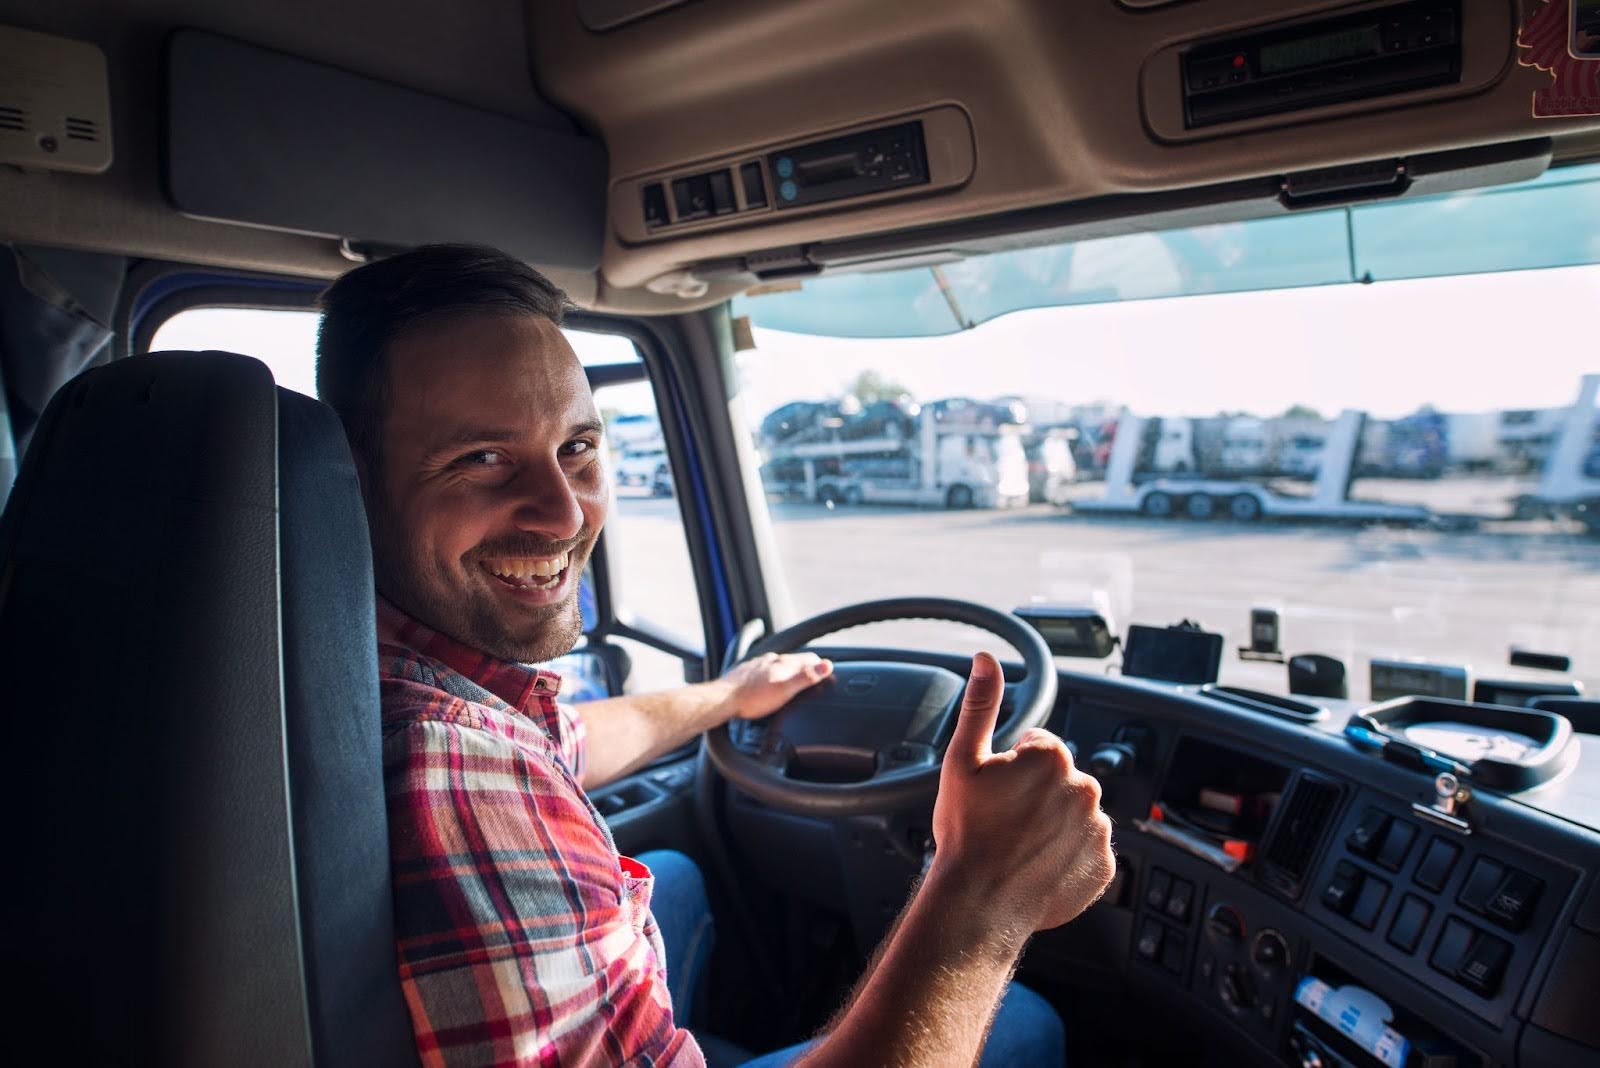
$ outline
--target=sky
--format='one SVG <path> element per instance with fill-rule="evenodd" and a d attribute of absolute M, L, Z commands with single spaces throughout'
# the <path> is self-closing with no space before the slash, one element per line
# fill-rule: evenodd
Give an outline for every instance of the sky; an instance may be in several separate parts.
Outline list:
<path fill-rule="evenodd" d="M 958 334 L 912 339 L 831 339 L 756 328 L 757 349 L 740 354 L 741 408 L 752 423 L 787 400 L 831 398 L 867 367 L 898 381 L 922 401 L 948 396 L 1038 395 L 1074 404 L 1107 401 L 1145 415 L 1210 415 L 1226 409 L 1270 416 L 1302 403 L 1329 415 L 1354 407 L 1381 418 L 1407 414 L 1426 402 L 1446 412 L 1570 406 L 1581 374 L 1600 372 L 1596 311 L 1600 306 L 1600 265 L 1071 306 L 1012 313 Z M 316 316 L 310 312 L 200 309 L 180 314 L 156 332 L 157 349 L 218 348 L 249 353 L 267 362 L 282 385 L 312 393 Z M 632 344 L 619 337 L 568 332 L 586 364 L 632 359 Z M 601 403 L 628 412 L 653 407 L 646 385 L 611 390 Z M 759 297 L 750 306 L 759 319 Z"/>
<path fill-rule="evenodd" d="M 747 412 L 766 412 L 788 400 L 833 397 L 865 366 L 906 385 L 920 401 L 946 396 L 1041 395 L 1074 404 L 1109 401 L 1145 415 L 1202 416 L 1225 410 L 1275 416 L 1295 404 L 1306 404 L 1328 415 L 1353 407 L 1382 418 L 1406 414 L 1427 402 L 1446 412 L 1570 406 L 1582 374 L 1600 372 L 1600 266 L 1579 267 L 1082 305 L 1014 313 L 957 334 L 911 339 L 824 339 L 757 329 L 757 351 L 741 355 Z M 759 318 L 759 297 L 748 304 Z"/>

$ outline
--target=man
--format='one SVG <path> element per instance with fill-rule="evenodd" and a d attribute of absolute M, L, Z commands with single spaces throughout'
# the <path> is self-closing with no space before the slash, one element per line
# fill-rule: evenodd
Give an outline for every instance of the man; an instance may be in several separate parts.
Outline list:
<path fill-rule="evenodd" d="M 527 666 L 567 652 L 579 637 L 578 581 L 605 519 L 608 493 L 600 424 L 583 371 L 559 328 L 565 296 L 524 264 L 481 247 L 431 246 L 351 271 L 327 291 L 318 348 L 318 390 L 345 422 L 367 497 L 377 578 L 386 771 L 401 977 L 424 1063 L 700 1065 L 700 1050 L 674 1014 L 667 951 L 650 908 L 652 880 L 646 867 L 618 855 L 607 828 L 584 794 L 730 718 L 767 716 L 832 669 L 812 654 L 766 658 L 713 683 L 571 707 L 556 702 L 560 678 Z M 989 748 L 1003 687 L 997 663 L 986 654 L 976 658 L 933 817 L 938 856 L 894 933 L 829 1034 L 803 1054 L 805 1065 L 974 1064 L 1023 944 L 1032 932 L 1070 921 L 1101 893 L 1112 873 L 1108 826 L 1094 781 L 1076 771 L 1060 739 L 1037 730 L 1000 755 Z M 1005 1011 L 1048 1023 L 1059 1059 L 1059 1024 L 1037 996 L 1013 986 Z"/>

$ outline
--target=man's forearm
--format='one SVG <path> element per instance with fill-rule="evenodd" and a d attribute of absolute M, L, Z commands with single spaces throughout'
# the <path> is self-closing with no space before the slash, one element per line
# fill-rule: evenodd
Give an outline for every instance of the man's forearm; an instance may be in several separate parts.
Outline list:
<path fill-rule="evenodd" d="M 880 957 L 869 970 L 853 1000 L 825 1038 L 799 1063 L 806 1068 L 823 1068 L 866 1064 L 913 1068 L 974 1065 L 1028 933 L 995 927 L 980 896 L 961 891 L 932 873 L 904 913 Z"/>
<path fill-rule="evenodd" d="M 731 714 L 729 703 L 734 688 L 724 680 L 717 680 L 657 693 L 630 695 L 577 705 L 587 737 L 587 757 L 582 786 L 589 791 L 641 768 L 653 759 L 680 746 L 701 733 L 725 721 Z"/>

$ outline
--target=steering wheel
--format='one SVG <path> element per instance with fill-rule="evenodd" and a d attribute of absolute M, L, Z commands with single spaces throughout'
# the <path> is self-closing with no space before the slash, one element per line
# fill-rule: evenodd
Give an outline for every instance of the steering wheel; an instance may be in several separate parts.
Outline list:
<path fill-rule="evenodd" d="M 714 767 L 734 786 L 768 805 L 794 814 L 833 817 L 897 811 L 927 804 L 936 796 L 943 752 L 960 707 L 966 679 L 946 669 L 892 660 L 837 662 L 831 677 L 807 689 L 772 716 L 759 720 L 733 720 L 707 733 L 706 752 Z M 1023 731 L 1046 723 L 1058 689 L 1052 656 L 1040 635 L 1013 615 L 962 600 L 916 596 L 863 603 L 817 615 L 753 644 L 744 658 L 795 651 L 837 630 L 872 623 L 913 619 L 954 622 L 978 627 L 1021 651 L 1027 678 L 1013 691 L 1013 710 L 995 727 L 994 750 L 1008 749 Z"/>

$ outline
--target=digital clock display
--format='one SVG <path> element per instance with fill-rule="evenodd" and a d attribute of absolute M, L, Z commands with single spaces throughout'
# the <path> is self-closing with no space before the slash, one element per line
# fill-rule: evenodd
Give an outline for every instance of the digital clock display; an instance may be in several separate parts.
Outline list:
<path fill-rule="evenodd" d="M 1371 25 L 1260 47 L 1257 66 L 1262 74 L 1273 74 L 1375 54 L 1381 49 L 1381 39 L 1377 26 Z"/>

